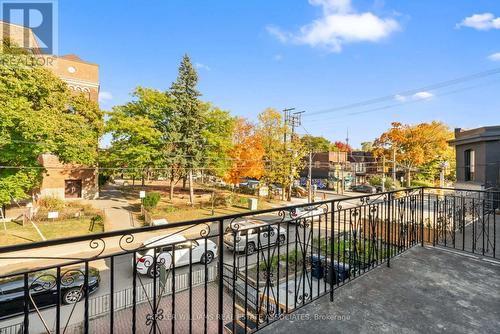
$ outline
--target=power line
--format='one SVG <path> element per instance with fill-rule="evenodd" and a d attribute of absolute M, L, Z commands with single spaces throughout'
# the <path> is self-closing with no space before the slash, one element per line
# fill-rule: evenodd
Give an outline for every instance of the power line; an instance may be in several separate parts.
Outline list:
<path fill-rule="evenodd" d="M 426 102 L 429 100 L 427 99 L 417 99 L 419 100 L 414 100 L 383 106 L 369 109 L 345 114 L 336 116 L 332 115 L 332 116 L 306 120 L 307 122 L 312 123 L 321 121 L 323 122 L 329 119 L 348 118 L 349 116 L 353 116 L 378 111 L 390 109 L 417 103 Z M 450 91 L 435 95 L 440 97 L 445 96 L 452 95 L 461 92 L 482 87 L 499 83 L 499 80 L 493 81 L 477 85 L 460 88 Z"/>
<path fill-rule="evenodd" d="M 470 81 L 475 80 L 494 75 L 500 74 L 500 68 L 494 68 L 487 71 L 479 72 L 465 76 L 460 77 L 453 79 L 432 84 L 418 88 L 404 91 L 397 93 L 376 98 L 366 100 L 341 106 L 318 111 L 308 113 L 305 117 L 309 117 L 315 115 L 334 112 L 337 111 L 362 107 L 368 105 L 375 104 L 390 100 L 393 100 L 396 95 L 407 96 L 413 95 L 421 91 L 434 90 Z"/>

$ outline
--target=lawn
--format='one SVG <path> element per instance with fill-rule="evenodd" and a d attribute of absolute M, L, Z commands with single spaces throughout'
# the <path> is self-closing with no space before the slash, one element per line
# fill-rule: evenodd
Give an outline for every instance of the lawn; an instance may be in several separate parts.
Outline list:
<path fill-rule="evenodd" d="M 251 212 L 247 207 L 247 201 L 249 197 L 257 198 L 254 196 L 236 193 L 226 190 L 217 189 L 198 185 L 194 190 L 195 200 L 195 204 L 193 208 L 188 204 L 189 198 L 189 194 L 187 189 L 183 189 L 179 186 L 175 188 L 174 197 L 171 201 L 169 198 L 167 183 L 158 181 L 148 183 L 144 186 L 121 186 L 118 188 L 133 208 L 137 209 L 134 215 L 139 222 L 144 222 L 139 213 L 140 203 L 138 196 L 140 190 L 144 190 L 148 193 L 153 191 L 160 193 L 161 199 L 156 208 L 149 210 L 152 218 L 155 219 L 165 218 L 168 222 L 176 222 L 199 219 L 241 213 Z M 283 205 L 281 201 L 264 198 L 258 198 L 258 210 L 267 209 Z M 220 204 L 216 204 L 212 212 L 212 194 L 217 193 L 217 198 L 233 196 L 231 205 Z"/>
<path fill-rule="evenodd" d="M 93 233 L 103 232 L 103 223 L 96 223 L 94 227 L 93 231 L 89 231 L 90 223 L 90 218 L 76 218 L 58 221 L 46 221 L 35 223 L 47 240 Z M 14 222 L 10 222 L 5 224 L 0 223 L 0 246 L 4 246 L 32 242 L 42 241 L 42 239 L 30 222 L 24 225 Z"/>

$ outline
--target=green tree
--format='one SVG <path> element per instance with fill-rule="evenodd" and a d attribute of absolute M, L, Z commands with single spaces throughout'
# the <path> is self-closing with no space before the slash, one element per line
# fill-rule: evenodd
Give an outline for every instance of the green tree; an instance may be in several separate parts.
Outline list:
<path fill-rule="evenodd" d="M 306 152 L 305 146 L 301 140 L 297 135 L 292 135 L 287 125 L 284 124 L 282 116 L 279 112 L 272 108 L 268 108 L 259 114 L 259 118 L 258 129 L 265 152 L 264 157 L 266 168 L 264 174 L 264 179 L 267 184 L 277 183 L 283 186 L 283 199 L 286 191 L 288 199 L 290 200 L 292 182 L 297 178 L 304 163 L 303 158 Z M 287 135 L 287 142 L 283 141 Z"/>
<path fill-rule="evenodd" d="M 9 203 L 12 198 L 27 198 L 32 189 L 36 188 L 41 180 L 43 169 L 37 160 L 41 153 L 50 153 L 57 155 L 62 163 L 77 163 L 96 167 L 98 154 L 98 141 L 103 129 L 103 116 L 96 103 L 87 100 L 82 96 L 72 96 L 65 83 L 45 68 L 33 65 L 32 57 L 13 45 L 4 41 L 8 48 L 3 50 L 16 50 L 11 53 L 0 53 L 0 165 L 9 167 L 0 169 L 0 204 Z"/>
<path fill-rule="evenodd" d="M 331 142 L 327 139 L 321 136 L 304 135 L 301 139 L 303 144 L 305 148 L 308 152 L 328 152 L 331 145 Z"/>
<path fill-rule="evenodd" d="M 373 144 L 375 144 L 371 141 L 366 141 L 368 142 L 362 142 L 361 145 L 361 150 L 365 152 L 371 152 L 373 149 Z"/>
<path fill-rule="evenodd" d="M 114 107 L 113 111 L 109 113 L 109 119 L 106 126 L 106 131 L 112 134 L 111 146 L 106 152 L 104 164 L 112 166 L 127 168 L 129 174 L 134 177 L 141 177 L 143 184 L 147 172 L 152 168 L 163 168 L 168 161 L 172 148 L 170 143 L 173 133 L 169 132 L 172 112 L 172 99 L 166 94 L 158 90 L 138 87 L 132 95 L 134 100 L 123 105 Z"/>
<path fill-rule="evenodd" d="M 205 119 L 203 116 L 203 107 L 199 99 L 200 93 L 196 88 L 198 81 L 198 77 L 187 53 L 183 58 L 178 71 L 178 77 L 171 87 L 170 92 L 173 98 L 174 106 L 174 118 L 176 118 L 177 130 L 180 135 L 178 144 L 176 147 L 176 162 L 188 176 L 189 182 L 190 203 L 194 206 L 193 182 L 192 177 L 193 169 L 200 166 L 204 150 L 202 149 L 205 143 L 202 133 L 205 126 Z"/>
<path fill-rule="evenodd" d="M 203 105 L 206 109 L 205 116 L 205 126 L 202 131 L 202 135 L 205 140 L 206 145 L 204 147 L 205 151 L 203 155 L 203 164 L 205 167 L 208 174 L 215 175 L 221 177 L 225 175 L 232 165 L 232 162 L 229 155 L 233 146 L 233 135 L 236 121 L 235 117 L 231 116 L 229 111 L 225 111 L 216 107 L 212 107 L 207 103 Z"/>

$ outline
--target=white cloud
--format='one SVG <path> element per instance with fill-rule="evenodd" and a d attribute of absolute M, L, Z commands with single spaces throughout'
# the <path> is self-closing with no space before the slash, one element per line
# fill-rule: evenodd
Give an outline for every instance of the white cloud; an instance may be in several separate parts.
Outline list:
<path fill-rule="evenodd" d="M 405 102 L 407 99 L 407 97 L 402 95 L 396 94 L 394 97 L 395 100 L 401 102 Z"/>
<path fill-rule="evenodd" d="M 495 15 L 491 13 L 484 13 L 482 14 L 475 14 L 462 20 L 462 22 L 456 25 L 459 27 L 468 27 L 473 28 L 477 30 L 481 30 L 500 29 L 500 17 L 495 17 Z"/>
<path fill-rule="evenodd" d="M 289 39 L 289 34 L 281 30 L 280 28 L 273 25 L 270 25 L 266 27 L 266 29 L 270 35 L 271 35 L 277 39 L 281 42 L 287 42 Z"/>
<path fill-rule="evenodd" d="M 107 100 L 111 100 L 113 99 L 113 95 L 109 92 L 105 91 L 100 91 L 99 94 L 99 101 L 102 102 Z"/>
<path fill-rule="evenodd" d="M 195 66 L 195 67 L 199 69 L 203 69 L 207 71 L 211 71 L 211 68 L 208 66 L 204 64 L 200 63 L 196 63 Z"/>
<path fill-rule="evenodd" d="M 344 44 L 358 42 L 377 42 L 387 37 L 394 32 L 400 30 L 400 26 L 398 22 L 391 18 L 381 18 L 370 12 L 358 13 L 351 7 L 351 0 L 309 0 L 310 5 L 321 6 L 323 10 L 323 15 L 312 22 L 301 27 L 297 33 L 290 33 L 282 30 L 278 27 L 274 26 L 270 26 L 266 27 L 267 31 L 281 42 L 289 42 L 323 48 L 331 52 L 340 52 Z"/>
<path fill-rule="evenodd" d="M 284 58 L 283 57 L 281 54 L 278 54 L 274 55 L 273 59 L 276 61 L 280 61 Z"/>
<path fill-rule="evenodd" d="M 435 96 L 431 93 L 426 91 L 420 91 L 422 92 L 418 92 L 412 95 L 412 99 L 415 100 L 420 100 L 429 99 Z"/>
<path fill-rule="evenodd" d="M 434 94 L 431 93 L 426 91 L 422 91 L 414 94 L 405 96 L 405 95 L 396 94 L 394 97 L 395 100 L 402 103 L 411 100 L 425 100 L 434 97 Z"/>
<path fill-rule="evenodd" d="M 495 53 L 488 56 L 488 59 L 492 61 L 500 61 L 500 52 L 496 53 Z"/>

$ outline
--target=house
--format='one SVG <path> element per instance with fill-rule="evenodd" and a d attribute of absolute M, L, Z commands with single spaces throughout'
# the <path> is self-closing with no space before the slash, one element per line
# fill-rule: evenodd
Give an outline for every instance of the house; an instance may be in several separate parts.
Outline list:
<path fill-rule="evenodd" d="M 362 184 L 367 183 L 371 176 L 381 175 L 382 171 L 378 166 L 376 157 L 374 156 L 372 152 L 360 151 L 352 151 L 348 156 L 348 160 L 350 163 L 353 176 L 354 180 L 353 179 L 354 184 Z"/>
<path fill-rule="evenodd" d="M 335 152 L 331 151 L 329 152 L 320 152 L 312 154 L 311 169 L 311 173 L 312 183 L 318 187 L 319 189 L 332 188 L 332 183 L 342 178 L 348 178 L 350 174 L 349 162 L 347 156 L 348 152 Z M 300 183 L 302 186 L 306 186 L 309 173 L 309 156 L 304 157 L 305 163 L 305 167 L 300 173 Z"/>
<path fill-rule="evenodd" d="M 500 188 L 500 125 L 498 126 L 489 126 L 466 130 L 459 128 L 455 129 L 455 139 L 448 142 L 455 147 L 456 153 L 456 174 L 457 180 L 455 188 L 477 189 Z"/>
<path fill-rule="evenodd" d="M 0 38 L 8 38 L 13 43 L 26 49 L 32 56 L 34 62 L 47 68 L 67 84 L 70 91 L 76 94 L 82 94 L 92 101 L 98 102 L 99 90 L 99 66 L 85 61 L 73 54 L 61 56 L 41 54 L 37 39 L 31 29 L 18 25 L 0 21 Z M 41 165 L 46 168 L 39 191 L 41 196 L 53 196 L 63 199 L 81 198 L 88 199 L 98 198 L 98 172 L 97 167 L 92 167 L 69 164 L 62 164 L 56 155 L 47 153 L 39 156 L 38 160 Z"/>

